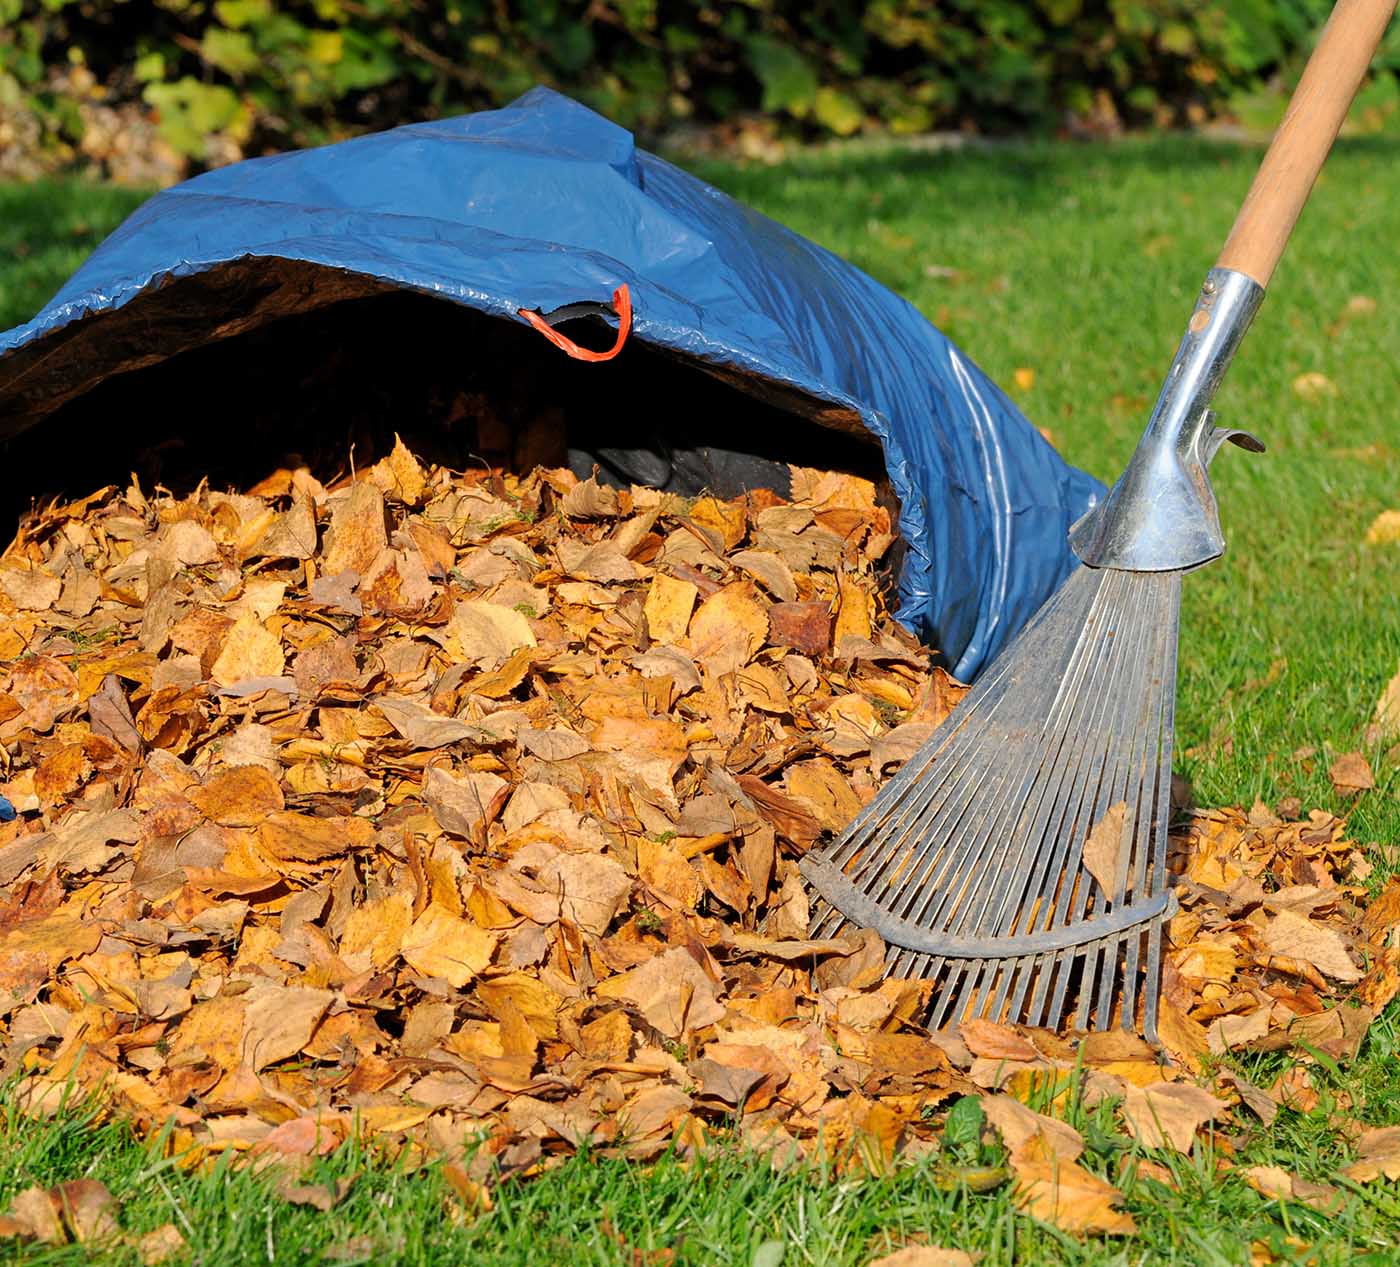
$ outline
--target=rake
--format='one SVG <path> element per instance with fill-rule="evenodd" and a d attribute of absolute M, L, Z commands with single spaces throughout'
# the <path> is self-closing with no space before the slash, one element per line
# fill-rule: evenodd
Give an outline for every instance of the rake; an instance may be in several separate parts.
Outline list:
<path fill-rule="evenodd" d="M 851 926 L 874 929 L 886 943 L 885 975 L 934 980 L 928 1024 L 940 1028 L 972 1016 L 1075 1029 L 1135 1028 L 1155 1042 L 1163 928 L 1177 907 L 1166 873 L 1181 575 L 1222 555 L 1225 547 L 1207 467 L 1226 439 L 1257 453 L 1264 447 L 1247 432 L 1217 427 L 1209 404 L 1265 293 L 1268 282 L 1395 7 L 1395 0 L 1338 0 L 1214 268 L 1208 273 L 1142 439 L 1107 498 L 1072 527 L 1069 542 L 1081 563 L 926 743 L 837 837 L 807 853 L 800 869 L 815 893 L 811 934 L 828 938 Z"/>

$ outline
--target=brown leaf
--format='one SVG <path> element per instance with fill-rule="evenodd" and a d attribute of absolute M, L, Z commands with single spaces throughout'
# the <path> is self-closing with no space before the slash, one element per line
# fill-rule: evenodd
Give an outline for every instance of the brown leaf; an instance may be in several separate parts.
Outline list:
<path fill-rule="evenodd" d="M 437 766 L 429 768 L 424 785 L 424 798 L 441 828 L 451 834 L 467 840 L 474 839 L 483 827 L 493 821 L 503 806 L 510 791 L 509 783 L 497 775 L 485 772 L 468 771 L 462 778 L 455 778 Z"/>
<path fill-rule="evenodd" d="M 394 729 L 416 749 L 436 749 L 465 740 L 479 739 L 484 735 L 481 729 L 453 717 L 447 717 L 435 712 L 424 704 L 414 699 L 380 696 L 373 699 L 373 705 L 386 719 Z"/>
<path fill-rule="evenodd" d="M 1124 1099 L 1120 1110 L 1133 1138 L 1150 1148 L 1170 1147 L 1181 1153 L 1190 1152 L 1197 1131 L 1203 1124 L 1216 1118 L 1225 1108 L 1224 1103 L 1201 1088 L 1187 1083 L 1160 1083 L 1144 1089 L 1125 1084 Z"/>
<path fill-rule="evenodd" d="M 691 1062 L 688 1069 L 698 1085 L 697 1095 L 699 1099 L 732 1111 L 742 1111 L 750 1093 L 768 1076 L 764 1071 L 721 1064 L 707 1057 Z"/>
<path fill-rule="evenodd" d="M 1375 718 L 1383 742 L 1400 739 L 1400 668 L 1383 689 L 1376 705 Z"/>
<path fill-rule="evenodd" d="M 1325 1212 L 1337 1212 L 1344 1203 L 1343 1194 L 1336 1188 L 1329 1185 L 1308 1182 L 1276 1166 L 1252 1166 L 1240 1168 L 1238 1172 L 1252 1188 L 1266 1196 L 1278 1200 L 1296 1200 Z"/>
<path fill-rule="evenodd" d="M 1138 1229 L 1131 1215 L 1116 1208 L 1123 1199 L 1118 1190 L 1077 1164 L 1046 1159 L 1038 1160 L 1028 1156 L 1015 1167 L 1016 1182 L 1014 1193 L 1017 1206 L 1021 1211 L 1072 1233 L 1092 1232 L 1114 1235 L 1134 1235 Z"/>
<path fill-rule="evenodd" d="M 537 878 L 546 890 L 560 897 L 560 915 L 586 933 L 596 936 L 604 934 L 625 903 L 632 890 L 632 882 L 620 864 L 611 858 L 594 854 L 576 853 L 561 853 L 544 864 L 537 873 Z"/>
<path fill-rule="evenodd" d="M 173 1223 L 167 1223 L 141 1236 L 136 1243 L 137 1252 L 145 1267 L 156 1267 L 184 1256 L 187 1251 L 187 1242 Z"/>
<path fill-rule="evenodd" d="M 801 848 L 809 847 L 820 835 L 820 825 L 812 814 L 797 801 L 765 783 L 755 776 L 746 774 L 737 779 L 739 787 L 752 801 L 762 816 L 772 823 L 780 835 Z"/>
<path fill-rule="evenodd" d="M 1375 781 L 1371 768 L 1365 757 L 1359 751 L 1344 754 L 1338 757 L 1329 768 L 1329 776 L 1336 791 L 1342 794 L 1354 795 L 1374 787 Z"/>
<path fill-rule="evenodd" d="M 689 1030 L 702 1028 L 723 1019 L 725 1010 L 719 999 L 719 990 L 688 950 L 678 947 L 655 956 L 640 967 L 601 983 L 597 990 L 602 997 L 621 998 L 633 1003 L 652 1026 L 669 1038 L 676 1039 Z"/>
<path fill-rule="evenodd" d="M 959 1023 L 958 1031 L 970 1051 L 976 1056 L 999 1060 L 1026 1061 L 1038 1059 L 1039 1054 L 1033 1045 L 1016 1030 L 1010 1026 L 977 1018 L 970 1018 Z"/>
<path fill-rule="evenodd" d="M 334 577 L 346 572 L 365 574 L 388 543 L 383 494 L 371 482 L 361 480 L 351 485 L 348 491 L 338 499 L 332 512 L 321 570 L 323 576 Z"/>
<path fill-rule="evenodd" d="M 749 581 L 742 581 L 727 586 L 704 601 L 692 618 L 685 648 L 716 677 L 733 672 L 753 658 L 767 638 L 769 625 L 766 607 Z"/>
<path fill-rule="evenodd" d="M 261 985 L 247 994 L 242 1047 L 244 1060 L 254 1072 L 297 1054 L 309 1042 L 335 996 L 331 991 L 287 986 Z"/>
<path fill-rule="evenodd" d="M 961 1250 L 915 1244 L 909 1245 L 870 1261 L 867 1267 L 974 1267 L 976 1260 L 968 1253 Z"/>
<path fill-rule="evenodd" d="M 1363 974 L 1353 961 L 1341 936 L 1332 929 L 1288 910 L 1282 910 L 1263 927 L 1261 938 L 1263 945 L 1270 953 L 1313 965 L 1324 974 L 1338 981 L 1351 982 L 1360 980 Z"/>
<path fill-rule="evenodd" d="M 619 1111 L 619 1120 L 628 1135 L 636 1139 L 670 1132 L 691 1107 L 692 1098 L 674 1086 L 659 1086 L 643 1090 Z"/>
<path fill-rule="evenodd" d="M 1390 1126 L 1367 1130 L 1356 1143 L 1357 1160 L 1342 1170 L 1344 1176 L 1358 1183 L 1370 1182 L 1379 1178 L 1400 1179 L 1400 1126 Z"/>
<path fill-rule="evenodd" d="M 60 1215 L 60 1205 L 53 1199 L 51 1191 L 32 1186 L 16 1194 L 6 1215 L 0 1217 L 0 1236 L 26 1238 L 48 1244 L 64 1244 L 68 1237 Z"/>
<path fill-rule="evenodd" d="M 779 602 L 770 606 L 771 640 L 775 646 L 787 647 L 810 656 L 824 655 L 831 645 L 834 622 L 831 606 L 828 602 L 806 601 L 802 602 Z"/>
<path fill-rule="evenodd" d="M 1094 878 L 1104 895 L 1111 898 L 1115 897 L 1118 873 L 1131 846 L 1131 838 L 1126 834 L 1125 825 L 1128 808 L 1126 801 L 1119 801 L 1111 806 L 1091 829 L 1083 847 L 1083 865 Z"/>
<path fill-rule="evenodd" d="M 1079 1132 L 1065 1123 L 1035 1112 L 1006 1093 L 984 1097 L 981 1102 L 984 1114 L 1001 1135 L 1010 1153 L 1013 1167 L 1028 1154 L 1038 1161 L 1055 1159 L 1063 1163 L 1074 1162 L 1084 1151 L 1084 1141 Z"/>
<path fill-rule="evenodd" d="M 276 1186 L 277 1195 L 290 1204 L 302 1206 L 310 1206 L 327 1214 L 347 1196 L 355 1181 L 355 1176 L 342 1176 L 329 1183 L 311 1183 L 305 1184 L 294 1182 L 288 1173 Z"/>

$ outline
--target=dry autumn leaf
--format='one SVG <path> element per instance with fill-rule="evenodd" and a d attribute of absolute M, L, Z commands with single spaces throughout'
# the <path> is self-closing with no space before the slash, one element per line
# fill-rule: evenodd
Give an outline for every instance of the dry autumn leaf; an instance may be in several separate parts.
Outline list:
<path fill-rule="evenodd" d="M 907 1246 L 869 1261 L 866 1267 L 975 1267 L 975 1259 L 968 1253 L 961 1250 L 917 1244 Z"/>
<path fill-rule="evenodd" d="M 1346 795 L 1356 795 L 1375 786 L 1374 776 L 1370 766 L 1363 754 L 1359 752 L 1351 752 L 1339 756 L 1329 768 L 1329 776 L 1336 791 Z"/>
<path fill-rule="evenodd" d="M 1297 396 L 1306 402 L 1315 403 L 1321 400 L 1338 396 L 1339 392 L 1336 384 L 1324 374 L 1318 371 L 1310 371 L 1297 375 L 1292 381 L 1292 389 Z"/>
<path fill-rule="evenodd" d="M 1383 690 L 1376 704 L 1375 717 L 1381 738 L 1385 741 L 1400 739 L 1400 668 L 1389 681 Z"/>
<path fill-rule="evenodd" d="M 1261 936 L 1263 944 L 1269 953 L 1314 966 L 1325 975 L 1344 982 L 1358 981 L 1363 975 L 1352 959 L 1342 938 L 1336 931 L 1289 910 L 1282 910 L 1264 925 Z"/>
<path fill-rule="evenodd" d="M 1116 892 L 1118 872 L 1132 841 L 1124 832 L 1128 806 L 1126 801 L 1119 801 L 1110 807 L 1103 816 L 1091 829 L 1083 847 L 1083 865 L 1094 878 L 1103 894 L 1112 898 Z"/>
<path fill-rule="evenodd" d="M 1390 545 L 1400 541 L 1400 510 L 1388 509 L 1378 513 L 1367 529 L 1365 540 L 1367 545 Z"/>

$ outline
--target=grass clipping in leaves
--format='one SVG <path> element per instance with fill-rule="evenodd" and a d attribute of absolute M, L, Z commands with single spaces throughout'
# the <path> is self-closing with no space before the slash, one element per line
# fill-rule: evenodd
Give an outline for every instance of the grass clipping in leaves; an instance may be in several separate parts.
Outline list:
<path fill-rule="evenodd" d="M 1310 1094 L 1302 1066 L 1265 1088 L 1216 1071 L 1224 1053 L 1296 1046 L 1344 1063 L 1400 984 L 1400 891 L 1361 909 L 1364 864 L 1334 817 L 1282 822 L 1263 809 L 1201 813 L 1178 842 L 1183 904 L 1170 929 L 1161 1054 L 1122 1032 L 1078 1038 L 980 1021 L 934 1036 L 919 1027 L 930 983 L 882 980 L 883 947 L 873 934 L 813 942 L 795 858 L 824 830 L 839 830 L 962 694 L 882 610 L 873 570 L 892 542 L 889 519 L 863 480 L 795 468 L 791 503 L 762 492 L 729 502 L 610 490 L 555 470 L 519 477 L 427 470 L 402 446 L 358 478 L 326 489 L 304 471 L 278 473 L 245 495 L 201 492 L 185 501 L 110 490 L 38 517 L 0 563 L 0 793 L 17 814 L 0 828 L 0 1054 L 27 1112 L 51 1112 L 72 1082 L 102 1091 L 108 1105 L 194 1162 L 227 1150 L 296 1163 L 362 1132 L 388 1152 L 473 1157 L 503 1173 L 527 1171 L 582 1144 L 640 1159 L 697 1148 L 728 1122 L 775 1161 L 819 1155 L 871 1174 L 938 1146 L 946 1104 L 974 1095 L 1004 1144 L 1022 1208 L 1073 1231 L 1132 1232 L 1116 1187 L 1083 1165 L 1079 1132 L 1026 1104 L 1114 1100 L 1121 1129 L 1149 1146 L 1186 1151 L 1213 1122 L 1264 1120 Z"/>

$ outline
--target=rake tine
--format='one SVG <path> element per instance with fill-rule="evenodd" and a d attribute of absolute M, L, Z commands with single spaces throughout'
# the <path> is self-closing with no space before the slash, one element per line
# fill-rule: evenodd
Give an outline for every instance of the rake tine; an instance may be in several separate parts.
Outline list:
<path fill-rule="evenodd" d="M 1045 770 L 1062 768 L 1064 760 L 1074 761 L 1073 755 L 1063 759 L 1062 751 L 1085 720 L 1076 709 L 1069 712 L 1054 741 L 1056 749 L 1043 755 L 1038 769 L 1033 772 L 1040 790 L 1033 805 L 1027 795 L 1018 796 L 1015 803 L 1023 807 L 1016 826 L 1027 823 L 1029 829 L 1014 833 L 1031 847 L 1012 859 L 1009 852 L 1005 855 L 996 875 L 997 884 L 987 886 L 987 898 L 979 915 L 979 923 L 985 921 L 986 908 L 1000 896 L 1001 904 L 990 921 L 991 930 L 1003 934 L 1009 933 L 1020 915 L 1025 914 L 1024 897 L 1029 884 L 1033 888 L 1035 877 L 1053 863 L 1052 851 L 1044 850 L 1044 831 L 1040 813 L 1054 785 L 1054 780 L 1044 777 Z M 1089 675 L 1090 658 L 1080 655 L 1077 660 L 1081 677 Z M 1012 875 L 1012 887 L 1005 891 L 999 887 L 1001 879 L 1009 870 Z M 1095 645 L 1095 667 L 1101 661 L 1106 639 Z M 1091 704 L 1080 690 L 1072 695 L 1088 710 Z M 1012 902 L 1016 869 L 1021 871 L 1021 886 Z M 1028 865 L 1015 867 L 1030 855 Z"/>
<path fill-rule="evenodd" d="M 950 904 L 959 894 L 940 887 L 941 874 L 928 878 L 917 888 L 912 887 L 902 907 L 895 908 L 919 923 L 934 926 L 951 926 L 961 930 L 967 927 L 965 921 L 952 924 Z M 1002 772 L 998 771 L 996 785 L 997 796 L 994 803 L 1000 807 L 1001 815 L 988 825 L 988 831 L 963 844 L 964 852 L 971 847 L 975 852 L 963 855 L 968 871 L 974 874 L 994 852 L 997 843 L 996 830 L 1009 812 L 1014 812 L 1018 805 L 1018 798 L 1001 796 Z M 1032 782 L 1041 766 L 1041 762 L 1036 762 L 1023 781 L 1023 785 Z M 1077 576 L 1066 584 L 1087 583 L 1089 578 Z M 957 860 L 950 853 L 944 864 L 945 869 Z M 1068 659 L 1071 665 L 1075 663 L 1073 652 Z M 952 835 L 951 824 L 947 834 Z M 1077 697 L 1069 695 L 1071 702 Z"/>
<path fill-rule="evenodd" d="M 1103 819 L 1109 808 L 1127 795 L 1126 782 L 1119 783 L 1117 766 L 1110 766 L 1111 752 L 1104 752 L 1099 759 L 1097 794 L 1075 831 L 1075 837 L 1066 864 L 1065 875 L 1075 877 L 1079 882 L 1061 891 L 1065 902 L 1056 904 L 1056 922 L 1077 923 L 1084 919 L 1090 891 L 1095 885 L 1082 869 L 1083 847 L 1092 828 Z M 1112 734 L 1132 733 L 1134 743 L 1141 734 L 1143 701 L 1131 692 L 1119 689 L 1115 692 L 1119 715 Z M 1145 619 L 1132 622 L 1131 647 L 1119 662 L 1119 669 L 1141 666 L 1144 645 L 1150 645 L 1151 627 Z M 1098 957 L 1086 953 L 1080 989 L 1080 1003 L 1075 1023 L 1081 1026 L 1086 1022 Z M 1128 589 L 1145 588 L 1144 595 L 1126 594 L 1127 606 L 1135 606 L 1134 598 L 1151 599 L 1159 579 L 1120 576 L 1118 583 Z M 1067 973 L 1060 980 L 1051 1003 L 1048 1024 L 1059 1026 L 1069 980 Z M 1130 720 L 1135 711 L 1138 717 L 1135 723 Z"/>

